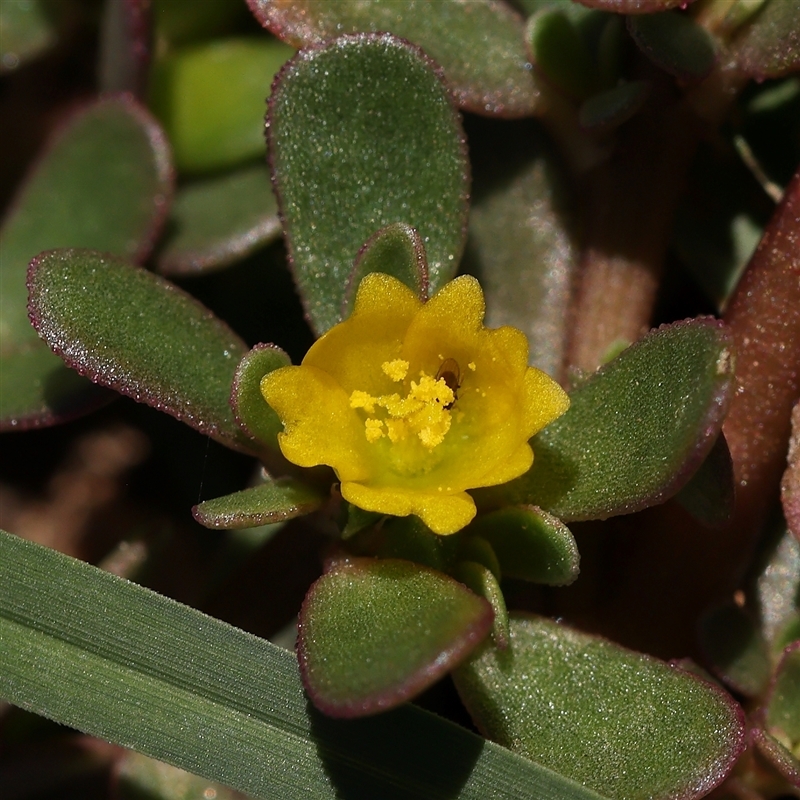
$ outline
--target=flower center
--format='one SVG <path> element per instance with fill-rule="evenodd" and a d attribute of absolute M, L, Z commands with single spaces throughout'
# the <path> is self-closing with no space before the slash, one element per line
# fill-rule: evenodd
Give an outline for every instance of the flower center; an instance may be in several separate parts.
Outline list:
<path fill-rule="evenodd" d="M 364 410 L 367 415 L 365 421 L 365 434 L 368 441 L 373 444 L 386 436 L 393 443 L 400 442 L 410 436 L 416 436 L 426 449 L 432 450 L 442 443 L 451 425 L 451 410 L 457 398 L 456 393 L 458 386 L 458 367 L 454 359 L 446 359 L 447 370 L 440 369 L 435 377 L 421 371 L 418 382 L 411 379 L 404 397 L 397 393 L 375 396 L 360 390 L 352 391 L 350 398 L 351 408 Z M 395 383 L 403 383 L 408 376 L 409 362 L 399 359 L 385 362 L 381 366 L 382 371 Z"/>

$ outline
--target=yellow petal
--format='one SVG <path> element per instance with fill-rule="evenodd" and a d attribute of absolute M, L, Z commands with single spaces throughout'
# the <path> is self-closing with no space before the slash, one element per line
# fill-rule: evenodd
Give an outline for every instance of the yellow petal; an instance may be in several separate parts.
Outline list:
<path fill-rule="evenodd" d="M 340 480 L 361 480 L 369 475 L 368 443 L 363 423 L 351 407 L 348 395 L 328 373 L 310 366 L 287 366 L 269 373 L 261 380 L 261 393 L 284 423 L 284 432 L 278 436 L 281 451 L 289 461 L 303 467 L 311 467 L 325 464 L 334 468 Z"/>
<path fill-rule="evenodd" d="M 534 368 L 528 368 L 524 377 L 524 392 L 523 399 L 525 436 L 529 438 L 566 412 L 570 405 L 569 397 L 559 385 L 543 372 Z"/>
<path fill-rule="evenodd" d="M 341 488 L 342 496 L 349 502 L 365 510 L 397 516 L 417 515 L 435 533 L 442 535 L 452 534 L 466 526 L 475 517 L 476 509 L 473 499 L 465 492 L 434 494 L 401 489 L 375 488 L 352 482 L 342 483 Z"/>

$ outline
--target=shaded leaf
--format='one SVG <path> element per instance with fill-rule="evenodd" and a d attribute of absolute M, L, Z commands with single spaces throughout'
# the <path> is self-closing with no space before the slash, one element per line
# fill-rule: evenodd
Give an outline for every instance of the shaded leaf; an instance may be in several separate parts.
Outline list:
<path fill-rule="evenodd" d="M 301 51 L 277 77 L 270 100 L 268 133 L 274 180 L 295 275 L 308 316 L 319 334 L 340 321 L 342 302 L 354 260 L 365 241 L 381 228 L 399 222 L 415 227 L 425 244 L 432 292 L 454 275 L 463 246 L 467 208 L 468 172 L 463 132 L 439 73 L 421 52 L 389 35 L 343 37 L 323 47 Z"/>
<path fill-rule="evenodd" d="M 638 46 L 647 57 L 660 68 L 682 80 L 699 80 L 706 76 L 714 66 L 716 59 L 713 40 L 708 32 L 691 18 L 676 12 L 629 16 L 627 22 L 628 30 Z"/>
<path fill-rule="evenodd" d="M 168 147 L 162 131 L 147 112 L 127 97 L 98 101 L 72 116 L 49 142 L 48 147 L 19 192 L 0 232 L 2 292 L 0 296 L 0 337 L 3 341 L 0 379 L 0 427 L 6 429 L 51 424 L 95 406 L 98 399 L 96 390 L 63 374 L 65 368 L 40 341 L 28 319 L 26 277 L 29 260 L 43 250 L 55 247 L 91 247 L 138 261 L 146 259 L 163 222 L 173 187 Z"/>
<path fill-rule="evenodd" d="M 767 557 L 756 580 L 756 593 L 762 630 L 773 651 L 781 652 L 787 643 L 784 639 L 784 632 L 800 621 L 798 613 L 800 609 L 800 541 L 796 538 L 782 525 L 778 530 Z M 796 637 L 800 638 L 800 629 Z"/>
<path fill-rule="evenodd" d="M 4 0 L 0 5 L 0 74 L 16 69 L 21 64 L 37 56 L 53 46 L 57 39 L 57 31 L 48 4 L 40 0 Z"/>
<path fill-rule="evenodd" d="M 343 723 L 325 718 L 311 709 L 302 691 L 295 657 L 285 650 L 146 589 L 48 549 L 0 531 L 0 697 L 59 722 L 128 747 L 266 800 L 328 800 L 355 795 L 392 800 L 449 798 L 515 800 L 521 795 L 549 800 L 598 800 L 598 796 L 441 718 L 409 705 L 373 719 Z"/>
<path fill-rule="evenodd" d="M 574 0 L 585 6 L 607 12 L 622 14 L 647 14 L 659 12 L 678 7 L 684 8 L 696 0 Z"/>
<path fill-rule="evenodd" d="M 800 542 L 800 400 L 792 411 L 792 433 L 789 446 L 788 461 L 788 466 L 783 476 L 781 484 L 781 501 L 788 528 Z"/>
<path fill-rule="evenodd" d="M 93 251 L 77 250 L 56 250 L 42 254 L 32 261 L 29 276 L 31 319 L 45 342 L 73 368 L 98 383 L 159 409 L 227 445 L 247 450 L 255 447 L 234 421 L 228 400 L 236 366 L 247 351 L 239 337 L 195 299 L 162 278 L 127 263 Z"/>
<path fill-rule="evenodd" d="M 283 521 L 308 514 L 321 507 L 325 498 L 309 486 L 290 478 L 282 478 L 274 480 L 269 480 L 254 487 L 200 503 L 192 509 L 193 516 L 204 527 L 216 529 L 238 529 L 254 527 Z"/>
<path fill-rule="evenodd" d="M 392 708 L 421 692 L 452 669 L 487 635 L 492 623 L 492 612 L 488 603 L 442 573 L 399 559 L 354 559 L 337 563 L 311 587 L 301 610 L 298 632 L 298 657 L 303 684 L 317 707 L 334 717 L 360 717 Z"/>
<path fill-rule="evenodd" d="M 247 435 L 277 450 L 277 434 L 282 431 L 283 425 L 276 413 L 265 401 L 260 389 L 261 381 L 266 374 L 284 366 L 290 365 L 290 359 L 283 350 L 272 344 L 258 344 L 243 357 L 236 369 L 231 390 L 231 406 L 237 422 Z"/>
<path fill-rule="evenodd" d="M 529 340 L 529 362 L 553 377 L 558 377 L 564 358 L 570 288 L 580 251 L 573 240 L 564 210 L 564 196 L 567 183 L 559 164 L 540 136 L 532 132 L 526 153 L 511 163 L 505 160 L 501 151 L 484 171 L 487 186 L 478 191 L 470 213 L 469 238 L 469 270 L 479 277 L 485 294 L 487 306 L 486 324 L 490 327 L 511 325 L 523 331 Z"/>
<path fill-rule="evenodd" d="M 760 754 L 778 773 L 789 781 L 795 786 L 800 787 L 800 759 L 796 758 L 783 744 L 760 728 L 755 728 L 750 733 L 751 739 Z"/>
<path fill-rule="evenodd" d="M 768 732 L 790 750 L 794 752 L 800 745 L 800 639 L 787 647 L 773 679 L 766 705 L 766 726 Z"/>
<path fill-rule="evenodd" d="M 307 0 L 247 0 L 257 19 L 274 33 L 295 46 L 316 45 L 342 34 L 389 32 L 422 47 L 444 70 L 448 83 L 461 106 L 475 113 L 508 117 L 529 116 L 536 110 L 538 92 L 531 75 L 522 43 L 522 21 L 506 4 L 492 0 L 457 0 L 453 2 L 431 2 L 424 0 L 328 0 L 324 3 Z"/>
<path fill-rule="evenodd" d="M 735 504 L 735 490 L 732 459 L 725 440 L 724 435 L 720 434 L 708 455 L 697 471 L 681 490 L 676 494 L 675 499 L 696 519 L 711 527 L 722 527 L 732 518 Z"/>
<path fill-rule="evenodd" d="M 424 244 L 418 232 L 413 228 L 402 223 L 394 223 L 375 233 L 364 245 L 358 253 L 348 281 L 341 314 L 344 319 L 350 315 L 355 299 L 356 292 L 362 279 L 370 272 L 380 272 L 391 275 L 406 284 L 424 301 L 428 299 L 429 287 L 428 267 Z"/>
<path fill-rule="evenodd" d="M 263 117 L 264 103 L 272 77 L 295 51 L 280 42 L 263 38 L 230 38 L 191 46 L 171 53 L 155 65 L 151 78 L 150 95 L 151 106 L 165 127 L 173 146 L 177 168 L 191 172 L 202 172 L 235 165 L 264 153 Z"/>
<path fill-rule="evenodd" d="M 501 649 L 507 648 L 509 643 L 509 624 L 508 613 L 503 593 L 497 578 L 484 564 L 471 561 L 462 561 L 455 566 L 454 577 L 464 584 L 477 595 L 484 598 L 491 606 L 493 614 L 493 619 L 491 631 L 493 641 L 495 646 Z"/>
<path fill-rule="evenodd" d="M 581 127 L 594 133 L 605 133 L 614 129 L 634 116 L 643 106 L 650 95 L 651 85 L 650 81 L 640 80 L 622 83 L 613 88 L 592 96 L 582 104 L 579 113 L 579 122 Z"/>
<path fill-rule="evenodd" d="M 262 163 L 196 181 L 181 187 L 177 191 L 164 242 L 158 254 L 158 269 L 163 275 L 185 275 L 208 271 L 227 266 L 280 237 L 282 230 L 267 168 Z"/>
<path fill-rule="evenodd" d="M 565 521 L 603 518 L 642 509 L 667 500 L 687 482 L 709 453 L 720 431 L 733 391 L 733 355 L 730 337 L 723 323 L 709 318 L 673 323 L 651 332 L 597 372 L 572 392 L 570 410 L 532 439 L 535 463 L 527 474 L 501 487 L 473 492 L 483 507 L 504 504 L 537 505 Z"/>
<path fill-rule="evenodd" d="M 768 685 L 772 666 L 767 645 L 755 621 L 747 611 L 730 601 L 706 613 L 700 621 L 700 642 L 717 675 L 736 691 L 750 697 L 761 695 Z"/>
<path fill-rule="evenodd" d="M 769 0 L 761 6 L 757 15 L 741 28 L 731 45 L 733 55 L 740 70 L 745 74 L 760 81 L 766 78 L 779 77 L 790 73 L 800 68 L 800 29 L 797 18 L 797 8 L 794 3 L 783 0 Z"/>
<path fill-rule="evenodd" d="M 577 28 L 567 14 L 558 8 L 543 10 L 531 17 L 526 28 L 525 37 L 531 59 L 538 72 L 558 90 L 574 100 L 583 100 L 595 89 L 595 74 L 590 53 Z"/>
<path fill-rule="evenodd" d="M 626 800 L 700 797 L 722 781 L 744 747 L 744 719 L 741 710 L 722 690 L 683 671 L 646 656 L 542 618 L 511 615 L 511 646 L 506 652 L 487 646 L 454 673 L 457 688 L 480 730 L 493 739 L 608 796 Z"/>
<path fill-rule="evenodd" d="M 498 558 L 503 576 L 556 586 L 571 584 L 579 575 L 579 555 L 577 546 L 571 532 L 560 520 L 533 506 L 505 508 L 491 513 L 479 516 L 468 531 L 488 540 Z"/>

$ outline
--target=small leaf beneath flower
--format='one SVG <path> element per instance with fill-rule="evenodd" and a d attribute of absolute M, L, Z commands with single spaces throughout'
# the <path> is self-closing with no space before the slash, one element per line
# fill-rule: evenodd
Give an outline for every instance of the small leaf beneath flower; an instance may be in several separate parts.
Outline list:
<path fill-rule="evenodd" d="M 470 527 L 469 531 L 487 540 L 491 545 L 499 561 L 503 576 L 556 586 L 571 584 L 579 575 L 579 555 L 577 546 L 571 532 L 560 520 L 534 506 L 505 508 L 479 517 Z"/>
<path fill-rule="evenodd" d="M 277 450 L 277 434 L 284 428 L 274 410 L 266 403 L 260 389 L 261 379 L 267 374 L 291 363 L 285 352 L 274 344 L 258 344 L 243 357 L 236 369 L 231 390 L 231 406 L 236 420 L 247 435 Z"/>
<path fill-rule="evenodd" d="M 424 245 L 418 231 L 402 223 L 394 223 L 375 233 L 363 246 L 357 256 L 349 278 L 345 295 L 343 299 L 342 316 L 346 318 L 352 311 L 357 289 L 362 279 L 370 272 L 380 272 L 393 276 L 407 285 L 424 301 L 428 300 L 429 285 L 427 259 Z"/>
<path fill-rule="evenodd" d="M 698 520 L 711 527 L 722 527 L 732 518 L 734 510 L 735 490 L 732 458 L 723 434 L 720 434 L 707 457 L 689 481 L 675 496 L 676 501 Z"/>
<path fill-rule="evenodd" d="M 526 28 L 525 37 L 531 59 L 538 72 L 559 91 L 574 100 L 584 100 L 595 88 L 595 74 L 589 50 L 576 27 L 566 13 L 558 9 L 546 9 L 531 17 Z"/>
<path fill-rule="evenodd" d="M 468 173 L 463 131 L 445 85 L 432 63 L 418 49 L 387 34 L 343 37 L 325 46 L 300 52 L 278 75 L 270 101 L 268 135 L 275 184 L 296 280 L 309 318 L 317 331 L 322 333 L 341 320 L 341 309 L 353 263 L 361 247 L 376 231 L 398 221 L 416 228 L 425 243 L 432 291 L 438 289 L 455 273 L 464 242 L 467 207 Z"/>
<path fill-rule="evenodd" d="M 507 648 L 509 643 L 509 625 L 508 612 L 502 590 L 495 575 L 484 564 L 471 561 L 462 561 L 455 565 L 454 576 L 479 596 L 485 598 L 492 608 L 494 615 L 492 627 L 492 636 L 495 646 L 501 649 Z"/>
<path fill-rule="evenodd" d="M 300 612 L 298 655 L 302 680 L 315 706 L 332 717 L 362 717 L 392 708 L 417 695 L 452 669 L 487 635 L 493 621 L 490 605 L 451 577 L 400 559 L 357 559 L 338 563 L 311 587 Z"/>
<path fill-rule="evenodd" d="M 700 643 L 717 675 L 736 691 L 751 697 L 761 695 L 768 685 L 771 670 L 770 655 L 765 641 L 753 617 L 746 611 L 731 601 L 715 608 L 703 616 L 700 623 Z"/>
<path fill-rule="evenodd" d="M 282 231 L 276 202 L 270 183 L 268 169 L 261 163 L 193 182 L 178 189 L 166 233 L 165 242 L 158 255 L 158 269 L 164 275 L 185 275 L 208 271 L 229 265 L 279 237 Z"/>
<path fill-rule="evenodd" d="M 796 641 L 785 649 L 782 659 L 773 680 L 766 706 L 766 723 L 767 731 L 793 752 L 800 746 L 800 641 Z"/>
<path fill-rule="evenodd" d="M 384 559 L 402 559 L 426 566 L 439 571 L 446 571 L 452 560 L 450 539 L 435 534 L 417 517 L 412 515 L 404 517 L 388 517 L 379 530 L 356 542 L 356 553 L 374 555 Z"/>
<path fill-rule="evenodd" d="M 193 298 L 165 280 L 134 266 L 95 251 L 65 249 L 45 252 L 32 261 L 29 274 L 31 319 L 41 337 L 72 367 L 95 382 L 162 410 L 228 446 L 248 450 L 258 449 L 236 424 L 229 403 L 230 389 L 236 367 L 246 352 L 246 345 L 225 324 Z"/>
<path fill-rule="evenodd" d="M 691 18 L 676 12 L 671 11 L 664 13 L 640 15 L 628 17 L 627 24 L 629 32 L 640 49 L 657 66 L 681 80 L 699 80 L 706 76 L 714 66 L 716 59 L 713 40 L 708 32 Z"/>
<path fill-rule="evenodd" d="M 538 98 L 538 91 L 530 73 L 522 43 L 522 20 L 504 4 L 487 0 L 470 0 L 469 4 L 415 0 L 327 0 L 323 3 L 312 0 L 249 0 L 257 18 L 274 33 L 295 46 L 316 45 L 343 34 L 389 32 L 421 47 L 444 68 L 448 83 L 462 107 L 478 114 L 514 117 L 533 115 Z"/>
<path fill-rule="evenodd" d="M 178 168 L 190 172 L 203 172 L 232 166 L 264 154 L 263 118 L 264 102 L 272 78 L 294 51 L 281 42 L 265 38 L 242 38 L 213 41 L 174 51 L 156 64 L 152 74 L 150 92 L 152 108 L 169 134 Z"/>
<path fill-rule="evenodd" d="M 29 261 L 41 251 L 55 247 L 90 247 L 142 262 L 146 258 L 161 227 L 173 187 L 167 142 L 160 128 L 142 107 L 124 96 L 98 102 L 80 110 L 59 129 L 19 192 L 0 232 L 0 283 L 0 333 L 4 350 L 0 364 L 0 427 L 9 430 L 51 424 L 95 408 L 101 394 L 86 381 L 77 380 L 38 338 L 27 316 L 26 274 Z"/>
<path fill-rule="evenodd" d="M 535 504 L 565 521 L 599 519 L 643 509 L 664 501 L 681 489 L 708 455 L 719 433 L 733 392 L 733 356 L 731 338 L 724 324 L 713 319 L 697 319 L 666 325 L 650 333 L 599 370 L 571 393 L 571 409 L 533 438 L 534 464 L 529 472 L 504 486 L 472 492 L 481 507 Z"/>
<path fill-rule="evenodd" d="M 700 797 L 724 779 L 744 747 L 744 716 L 730 696 L 715 686 L 657 660 L 543 618 L 511 614 L 511 645 L 506 652 L 487 646 L 453 673 L 458 691 L 480 730 L 489 738 L 608 797 L 629 800 Z"/>
<path fill-rule="evenodd" d="M 800 30 L 798 26 L 797 7 L 794 3 L 783 0 L 767 0 L 760 8 L 758 14 L 741 29 L 731 45 L 731 49 L 739 69 L 748 76 L 761 81 L 767 78 L 776 78 L 792 73 L 800 67 Z"/>
<path fill-rule="evenodd" d="M 584 102 L 579 111 L 579 122 L 581 127 L 594 133 L 605 133 L 614 129 L 634 116 L 643 106 L 649 97 L 652 84 L 645 80 L 638 80 L 624 83 L 601 93 L 594 95 Z"/>
<path fill-rule="evenodd" d="M 306 484 L 286 477 L 275 480 L 269 480 L 263 484 L 228 495 L 203 502 L 195 506 L 192 511 L 194 518 L 204 527 L 216 529 L 240 529 L 270 524 L 309 514 L 321 507 L 326 498 Z"/>

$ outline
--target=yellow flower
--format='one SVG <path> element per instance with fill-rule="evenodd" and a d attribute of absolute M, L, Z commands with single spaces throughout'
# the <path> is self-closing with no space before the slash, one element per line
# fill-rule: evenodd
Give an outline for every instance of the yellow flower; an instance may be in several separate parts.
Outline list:
<path fill-rule="evenodd" d="M 476 279 L 465 275 L 450 282 L 425 304 L 402 282 L 381 273 L 369 273 L 360 284 L 351 317 L 328 331 L 311 347 L 300 366 L 283 367 L 263 377 L 260 390 L 285 425 L 278 442 L 287 459 L 300 466 L 331 465 L 340 479 L 343 498 L 362 509 L 396 516 L 417 515 L 437 534 L 452 534 L 471 522 L 477 509 L 467 490 L 504 483 L 528 471 L 534 459 L 528 439 L 567 410 L 570 401 L 562 389 L 544 373 L 528 366 L 528 344 L 523 332 L 507 326 L 494 330 L 483 328 L 485 305 L 482 291 Z"/>

